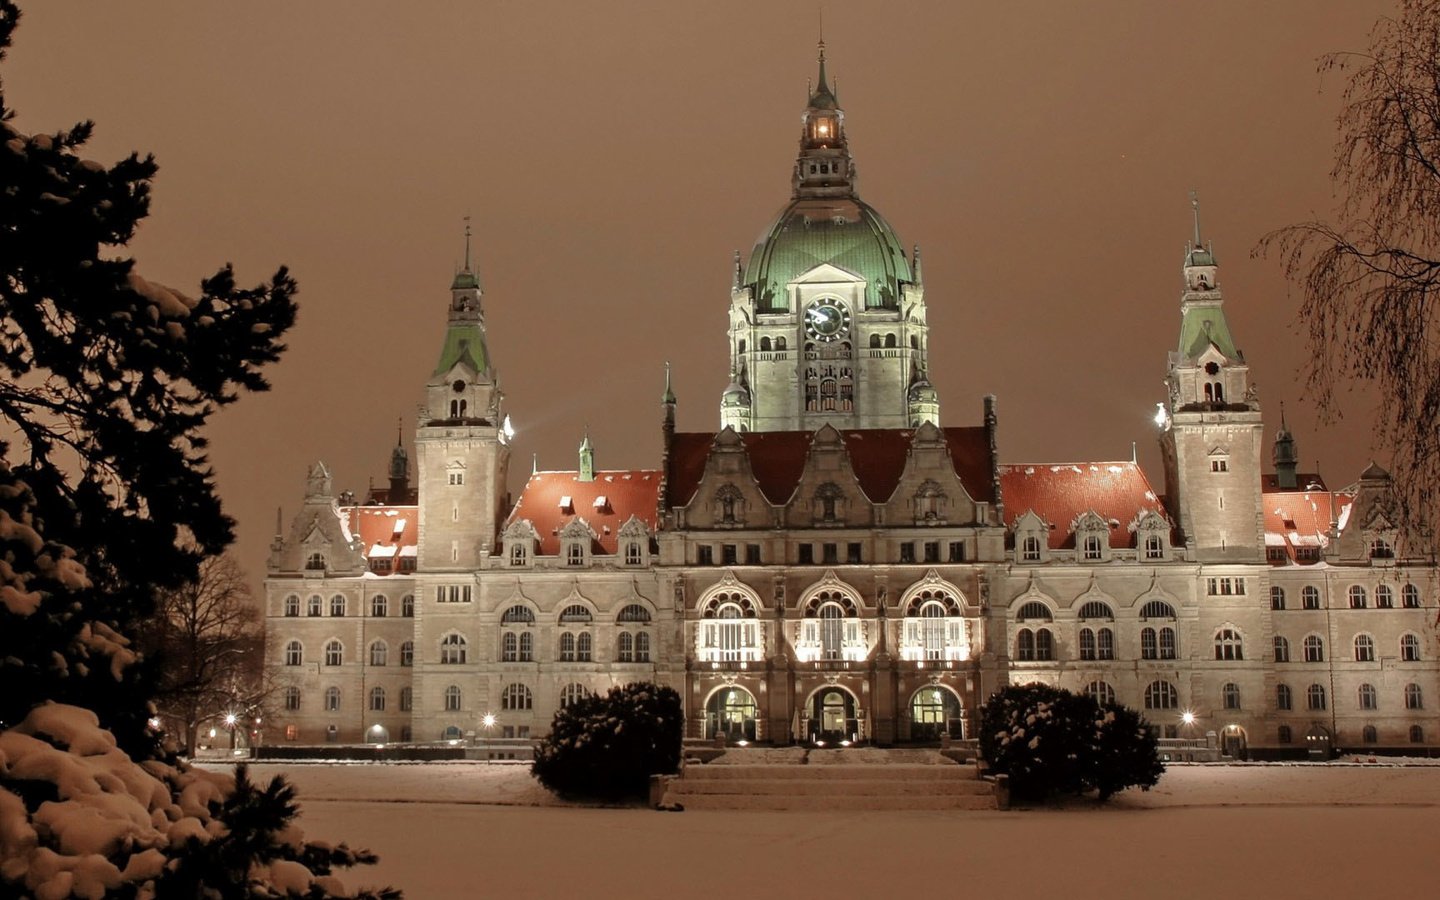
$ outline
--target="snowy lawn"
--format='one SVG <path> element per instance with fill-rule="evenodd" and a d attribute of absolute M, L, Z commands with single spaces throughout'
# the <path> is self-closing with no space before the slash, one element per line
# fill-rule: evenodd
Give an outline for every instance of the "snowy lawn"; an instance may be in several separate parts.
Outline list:
<path fill-rule="evenodd" d="M 298 787 L 303 805 L 302 826 L 311 839 L 344 840 L 379 852 L 381 864 L 345 875 L 349 883 L 394 883 L 412 898 L 512 897 L 669 898 L 721 896 L 785 897 L 831 892 L 848 896 L 1003 894 L 1024 897 L 1063 893 L 1066 899 L 1167 895 L 1172 897 L 1341 895 L 1432 894 L 1437 869 L 1427 845 L 1440 828 L 1440 766 L 1296 765 L 1173 766 L 1150 793 L 1124 792 L 1102 808 L 1089 801 L 1011 812 L 883 812 L 863 814 L 712 812 L 661 813 L 641 808 L 599 809 L 561 805 L 533 782 L 525 765 L 480 763 L 319 765 L 286 762 L 251 766 L 256 780 L 284 771 Z"/>

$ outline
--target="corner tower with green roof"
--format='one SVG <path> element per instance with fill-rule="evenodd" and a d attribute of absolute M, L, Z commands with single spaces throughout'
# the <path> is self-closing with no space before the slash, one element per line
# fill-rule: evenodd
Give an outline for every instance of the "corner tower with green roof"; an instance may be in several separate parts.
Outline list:
<path fill-rule="evenodd" d="M 928 330 L 922 280 L 892 228 L 877 211 L 859 199 L 844 114 L 827 77 L 824 42 L 819 45 L 819 74 L 802 117 L 799 154 L 792 174 L 792 198 L 760 236 L 746 264 L 737 259 L 731 298 L 729 335 L 731 376 L 722 397 L 721 424 L 742 431 L 814 430 L 827 423 L 842 429 L 914 427 L 927 420 L 938 425 L 939 401 L 927 378 Z"/>
<path fill-rule="evenodd" d="M 488 552 L 505 511 L 509 448 L 508 423 L 503 412 L 498 380 L 487 346 L 481 283 L 471 260 L 469 225 L 465 232 L 465 264 L 452 281 L 445 333 L 440 354 L 425 388 L 425 401 L 420 409 L 416 438 L 419 502 L 419 563 L 421 571 L 469 571 L 479 564 L 482 550 Z"/>
<path fill-rule="evenodd" d="M 1225 315 L 1213 249 L 1201 243 L 1198 202 L 1191 195 L 1195 221 L 1193 242 L 1187 246 L 1183 267 L 1184 284 L 1180 305 L 1181 321 L 1178 348 L 1168 354 L 1168 402 L 1162 405 L 1160 444 L 1165 464 L 1166 502 L 1197 562 L 1264 562 L 1263 513 L 1260 489 L 1263 431 L 1260 408 L 1243 354 L 1236 346 Z"/>

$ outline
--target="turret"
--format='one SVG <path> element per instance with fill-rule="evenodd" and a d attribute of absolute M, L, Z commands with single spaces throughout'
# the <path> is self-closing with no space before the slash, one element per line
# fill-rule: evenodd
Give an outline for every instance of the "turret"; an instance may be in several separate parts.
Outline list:
<path fill-rule="evenodd" d="M 793 180 L 793 196 L 797 198 L 848 196 L 854 192 L 855 173 L 845 133 L 844 114 L 827 79 L 823 38 L 818 45 L 818 81 L 810 94 L 802 120 L 800 149 Z"/>
<path fill-rule="evenodd" d="M 581 482 L 591 482 L 595 481 L 594 451 L 587 428 L 579 449 L 579 468 L 577 480 Z"/>
<path fill-rule="evenodd" d="M 1281 424 L 1273 445 L 1272 458 L 1276 474 L 1276 487 L 1285 490 L 1295 490 L 1298 484 L 1297 473 L 1298 460 L 1294 439 L 1286 424 L 1283 407 L 1281 403 Z"/>

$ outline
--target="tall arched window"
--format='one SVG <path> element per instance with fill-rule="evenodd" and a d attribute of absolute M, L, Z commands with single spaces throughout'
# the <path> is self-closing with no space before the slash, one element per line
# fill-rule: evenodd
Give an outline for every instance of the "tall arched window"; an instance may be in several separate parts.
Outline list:
<path fill-rule="evenodd" d="M 533 704 L 532 696 L 529 688 L 521 684 L 510 684 L 501 693 L 502 709 L 507 710 L 532 710 Z"/>
<path fill-rule="evenodd" d="M 383 687 L 377 686 L 371 689 L 369 707 L 370 711 L 384 711 L 386 707 L 386 695 Z"/>
<path fill-rule="evenodd" d="M 1276 701 L 1277 709 L 1283 711 L 1290 711 L 1293 707 L 1293 695 L 1289 686 L 1282 683 L 1276 686 Z"/>
<path fill-rule="evenodd" d="M 1374 710 L 1378 708 L 1378 692 L 1372 684 L 1364 683 L 1358 687 L 1358 700 L 1359 708 L 1363 710 Z"/>
<path fill-rule="evenodd" d="M 462 709 L 462 692 L 458 685 L 449 685 L 444 692 L 444 707 L 445 711 L 458 711 Z"/>
<path fill-rule="evenodd" d="M 819 608 L 820 630 L 821 658 L 828 660 L 840 660 L 843 654 L 845 610 L 838 604 L 833 602 L 824 604 Z"/>
<path fill-rule="evenodd" d="M 534 640 L 533 635 L 529 632 L 521 632 L 519 642 L 519 662 L 532 662 L 534 659 Z"/>
<path fill-rule="evenodd" d="M 301 602 L 298 595 L 290 595 L 285 598 L 284 605 L 284 615 L 287 617 L 299 617 Z"/>
<path fill-rule="evenodd" d="M 388 662 L 388 646 L 384 640 L 377 640 L 370 645 L 369 656 L 369 663 L 371 666 L 380 667 L 386 666 Z"/>
<path fill-rule="evenodd" d="M 1146 709 L 1157 709 L 1166 710 L 1178 708 L 1178 691 L 1174 685 L 1166 681 L 1154 681 L 1147 686 L 1144 696 L 1144 704 Z"/>
<path fill-rule="evenodd" d="M 559 660 L 565 662 L 571 662 L 575 661 L 576 647 L 576 642 L 574 633 L 570 632 L 564 632 L 560 635 L 559 642 Z"/>
<path fill-rule="evenodd" d="M 1243 642 L 1238 632 L 1231 628 L 1224 628 L 1217 632 L 1214 645 L 1215 659 L 1220 660 L 1243 660 Z"/>
<path fill-rule="evenodd" d="M 1028 628 L 1019 630 L 1017 635 L 1016 650 L 1016 660 L 1021 661 L 1033 661 L 1035 657 L 1035 645 L 1034 632 Z"/>
<path fill-rule="evenodd" d="M 343 646 L 340 641 L 333 639 L 325 643 L 324 652 L 324 664 L 327 666 L 339 666 L 343 664 Z"/>
<path fill-rule="evenodd" d="M 518 661 L 518 637 L 516 633 L 512 632 L 505 632 L 502 637 L 502 643 L 501 662 L 514 662 Z"/>
<path fill-rule="evenodd" d="M 442 638 L 440 645 L 441 656 L 440 663 L 445 664 L 464 664 L 467 660 L 468 645 L 466 640 L 461 634 L 451 633 Z"/>
<path fill-rule="evenodd" d="M 297 640 L 292 640 L 286 644 L 284 654 L 284 664 L 288 666 L 299 666 L 303 664 L 303 649 L 301 643 Z"/>
<path fill-rule="evenodd" d="M 644 632 L 640 632 L 635 635 L 635 662 L 640 663 L 648 663 L 650 660 L 650 635 Z"/>
<path fill-rule="evenodd" d="M 1373 638 L 1366 634 L 1360 634 L 1355 637 L 1354 642 L 1354 652 L 1356 661 L 1365 662 L 1373 662 L 1375 658 L 1375 647 Z"/>
<path fill-rule="evenodd" d="M 372 597 L 371 606 L 371 613 L 372 617 L 380 618 L 388 616 L 388 598 L 384 595 L 376 595 Z"/>
<path fill-rule="evenodd" d="M 622 632 L 618 635 L 617 642 L 617 661 L 624 663 L 632 662 L 634 657 L 633 642 L 634 644 L 633 636 L 627 632 Z"/>
<path fill-rule="evenodd" d="M 1140 633 L 1141 641 L 1141 658 L 1147 660 L 1153 660 L 1158 658 L 1158 637 L 1156 629 L 1148 627 L 1142 629 Z"/>
<path fill-rule="evenodd" d="M 1324 648 L 1323 639 L 1317 635 L 1310 635 L 1305 638 L 1303 643 L 1304 653 L 1305 662 L 1324 662 Z"/>
<path fill-rule="evenodd" d="M 587 632 L 583 632 L 578 635 L 576 642 L 576 660 L 580 662 L 590 662 L 593 658 L 593 637 L 591 633 Z"/>

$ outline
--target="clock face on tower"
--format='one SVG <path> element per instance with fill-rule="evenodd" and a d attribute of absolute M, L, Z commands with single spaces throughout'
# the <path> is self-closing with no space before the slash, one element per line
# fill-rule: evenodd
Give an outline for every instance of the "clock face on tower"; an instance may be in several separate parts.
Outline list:
<path fill-rule="evenodd" d="M 833 299 L 822 299 L 807 307 L 805 314 L 805 327 L 807 335 L 816 341 L 834 341 L 848 332 L 850 324 L 850 314 L 843 304 Z"/>

